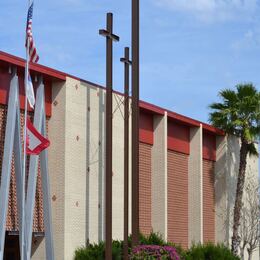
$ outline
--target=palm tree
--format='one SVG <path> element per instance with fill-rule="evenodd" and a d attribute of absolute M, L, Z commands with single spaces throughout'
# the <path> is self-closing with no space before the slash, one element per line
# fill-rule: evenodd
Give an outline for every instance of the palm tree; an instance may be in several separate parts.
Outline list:
<path fill-rule="evenodd" d="M 247 160 L 248 155 L 251 156 L 259 156 L 255 144 L 255 142 L 258 138 L 260 134 L 260 94 L 254 86 L 253 84 L 240 84 L 236 86 L 236 91 L 228 89 L 220 91 L 219 95 L 221 99 L 221 103 L 212 103 L 209 107 L 212 111 L 209 116 L 209 121 L 215 126 L 222 129 L 228 134 L 234 135 L 240 138 L 241 145 L 240 148 L 240 158 L 235 201 L 233 219 L 233 232 L 231 249 L 233 253 L 237 255 L 240 242 L 239 231 L 242 203 L 243 192 L 245 179 Z"/>

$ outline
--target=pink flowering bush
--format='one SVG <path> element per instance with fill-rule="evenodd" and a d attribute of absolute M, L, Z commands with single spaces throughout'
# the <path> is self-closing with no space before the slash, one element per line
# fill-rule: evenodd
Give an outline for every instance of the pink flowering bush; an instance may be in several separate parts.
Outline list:
<path fill-rule="evenodd" d="M 164 260 L 168 259 L 173 260 L 180 260 L 180 257 L 175 248 L 171 246 L 148 245 L 147 245 L 142 245 L 135 247 L 132 251 L 132 253 L 130 257 L 130 259 L 135 260 L 143 259 L 148 260 L 158 259 L 159 260 Z"/>

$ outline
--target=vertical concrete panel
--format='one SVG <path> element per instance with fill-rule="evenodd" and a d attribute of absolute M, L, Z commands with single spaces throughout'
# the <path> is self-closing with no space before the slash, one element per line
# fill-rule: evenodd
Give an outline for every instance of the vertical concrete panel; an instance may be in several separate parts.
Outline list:
<path fill-rule="evenodd" d="M 243 196 L 244 201 L 244 205 L 248 208 L 248 212 L 253 209 L 255 208 L 251 206 L 250 205 L 249 201 L 253 202 L 253 201 L 257 200 L 257 196 L 252 190 L 258 189 L 256 188 L 259 187 L 259 167 L 258 162 L 259 164 L 258 158 L 253 156 L 248 156 L 247 161 L 246 179 L 245 182 L 245 188 Z M 259 260 L 259 255 L 260 257 L 259 250 L 259 246 L 257 246 L 257 247 L 253 253 L 252 258 L 252 260 Z M 245 260 L 246 258 L 247 260 L 248 256 L 247 250 L 244 251 L 245 255 Z M 251 191 L 247 192 L 245 191 L 247 187 L 250 187 Z M 257 150 L 259 150 L 258 148 L 258 144 L 256 144 Z M 254 213 L 251 215 L 253 216 L 256 214 Z"/>
<path fill-rule="evenodd" d="M 124 197 L 124 107 L 123 103 L 124 97 L 120 95 L 114 93 L 113 96 L 113 166 L 113 170 L 112 189 L 113 187 L 112 204 L 113 215 L 112 224 L 112 235 L 114 239 L 123 239 L 123 229 Z"/>
<path fill-rule="evenodd" d="M 237 177 L 239 169 L 239 164 L 240 158 L 239 160 L 240 148 L 240 143 L 238 138 L 234 136 L 228 136 L 227 139 L 227 156 L 226 158 L 227 162 L 226 183 L 227 185 L 226 189 L 227 193 L 227 206 L 225 218 L 227 223 L 225 227 L 226 229 L 228 240 L 226 244 L 231 245 L 232 230 L 233 222 L 233 211 L 235 202 L 235 198 L 237 181 Z"/>
<path fill-rule="evenodd" d="M 218 136 L 220 137 L 216 137 L 216 151 L 215 174 L 215 243 L 228 242 L 228 235 L 226 218 L 227 210 L 227 153 L 227 141 L 226 137 Z"/>
<path fill-rule="evenodd" d="M 66 86 L 66 115 L 65 152 L 66 150 L 65 159 L 65 238 L 65 255 L 64 259 L 72 259 L 75 249 L 80 246 L 85 245 L 86 239 L 84 229 L 85 231 L 86 209 L 86 133 L 86 87 L 81 85 L 79 81 L 67 77 Z"/>
<path fill-rule="evenodd" d="M 86 209 L 88 215 L 89 223 L 89 238 L 90 242 L 97 242 L 103 239 L 104 232 L 103 225 L 103 220 L 101 216 L 103 209 L 103 196 L 102 192 L 103 190 L 104 164 L 104 156 L 103 152 L 105 142 L 103 132 L 102 125 L 104 125 L 104 115 L 105 111 L 104 98 L 104 90 L 85 84 L 83 85 L 88 89 L 87 95 L 89 104 L 87 106 L 89 116 L 87 128 L 88 130 L 87 134 L 88 146 L 88 154 L 86 154 L 88 165 L 87 164 L 88 178 L 88 185 L 87 189 L 88 193 L 88 201 L 87 205 L 90 208 Z"/>
<path fill-rule="evenodd" d="M 190 149 L 189 164 L 188 188 L 189 192 L 188 201 L 189 223 L 189 235 L 188 233 L 189 241 L 189 247 L 193 243 L 203 242 L 203 182 L 202 175 L 203 177 L 202 166 L 202 126 L 199 128 L 190 128 Z"/>
<path fill-rule="evenodd" d="M 167 240 L 167 113 L 163 116 L 154 116 L 154 144 L 152 148 L 152 227 L 153 231 L 158 232 Z"/>

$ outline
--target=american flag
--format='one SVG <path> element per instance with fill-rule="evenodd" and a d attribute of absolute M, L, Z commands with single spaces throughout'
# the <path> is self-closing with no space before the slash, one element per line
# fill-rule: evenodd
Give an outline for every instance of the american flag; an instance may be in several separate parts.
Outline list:
<path fill-rule="evenodd" d="M 32 63 L 33 62 L 37 63 L 39 59 L 33 38 L 32 31 L 32 26 L 33 8 L 33 1 L 30 1 L 30 3 L 28 11 L 27 19 L 26 34 L 26 44 L 25 44 L 28 49 L 29 55 L 29 59 Z"/>

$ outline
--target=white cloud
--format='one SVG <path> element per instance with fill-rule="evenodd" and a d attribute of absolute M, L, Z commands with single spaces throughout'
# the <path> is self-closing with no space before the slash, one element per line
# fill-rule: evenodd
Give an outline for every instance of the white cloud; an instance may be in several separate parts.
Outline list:
<path fill-rule="evenodd" d="M 197 18 L 204 21 L 224 21 L 238 19 L 250 19 L 252 14 L 256 12 L 260 0 L 154 0 L 155 4 L 162 7 L 169 8 L 174 11 L 189 13 L 193 15 Z"/>
<path fill-rule="evenodd" d="M 232 49 L 236 51 L 251 51 L 260 48 L 260 29 L 251 29 L 244 33 L 244 34 L 241 38 L 234 42 L 231 46 Z"/>

